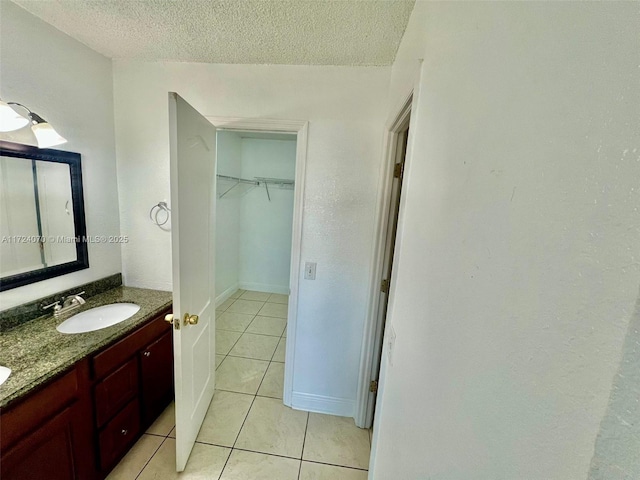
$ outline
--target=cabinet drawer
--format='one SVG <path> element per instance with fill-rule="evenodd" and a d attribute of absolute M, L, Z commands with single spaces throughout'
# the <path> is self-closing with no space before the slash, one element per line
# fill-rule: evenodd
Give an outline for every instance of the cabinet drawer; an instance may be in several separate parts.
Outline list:
<path fill-rule="evenodd" d="M 98 427 L 102 427 L 110 418 L 128 402 L 136 396 L 138 392 L 138 366 L 135 358 L 129 361 L 109 375 L 95 386 L 95 392 L 96 418 Z"/>
<path fill-rule="evenodd" d="M 137 398 L 132 401 L 108 423 L 99 435 L 100 463 L 103 470 L 108 470 L 130 446 L 136 439 L 140 429 L 139 403 Z"/>

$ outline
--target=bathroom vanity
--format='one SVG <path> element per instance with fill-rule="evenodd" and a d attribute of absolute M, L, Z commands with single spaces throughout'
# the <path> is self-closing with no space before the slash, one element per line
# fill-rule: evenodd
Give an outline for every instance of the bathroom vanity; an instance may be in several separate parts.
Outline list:
<path fill-rule="evenodd" d="M 12 375 L 0 388 L 0 477 L 4 480 L 21 480 L 33 478 L 91 480 L 104 478 L 145 430 L 173 399 L 173 384 L 172 327 L 163 318 L 171 309 L 171 293 L 124 287 L 118 287 L 88 299 L 82 310 L 115 303 L 130 302 L 140 305 L 140 311 L 123 322 L 97 331 L 72 335 L 60 334 L 55 328 L 62 320 L 49 316 L 33 320 L 0 335 L 0 362 L 12 369 Z"/>

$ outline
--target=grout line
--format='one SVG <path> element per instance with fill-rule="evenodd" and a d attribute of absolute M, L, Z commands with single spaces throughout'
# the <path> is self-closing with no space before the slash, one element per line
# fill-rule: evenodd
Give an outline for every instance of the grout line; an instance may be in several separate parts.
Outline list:
<path fill-rule="evenodd" d="M 266 359 L 262 358 L 258 358 L 248 357 L 236 355 L 228 354 L 228 356 L 235 358 L 240 358 L 252 360 L 256 360 L 266 362 L 271 362 L 271 360 Z M 281 361 L 280 363 L 282 363 Z"/>
<path fill-rule="evenodd" d="M 234 343 L 229 350 L 230 351 L 225 354 L 225 357 L 228 356 L 232 349 L 233 349 L 240 339 L 242 337 L 243 333 L 241 333 L 237 340 Z M 235 333 L 240 333 L 238 332 L 232 332 Z"/>
<path fill-rule="evenodd" d="M 239 333 L 252 335 L 256 335 L 269 337 L 276 338 L 281 338 L 281 335 L 274 335 L 259 333 L 252 332 L 246 331 L 246 330 L 242 332 L 229 330 L 220 329 L 220 330 L 228 332 Z"/>
<path fill-rule="evenodd" d="M 167 439 L 167 437 L 166 436 L 163 440 L 155 450 L 151 456 L 144 465 L 136 476 L 134 480 L 139 478 L 141 474 L 158 452 Z M 131 447 L 127 453 L 128 454 L 135 445 L 139 442 L 142 437 L 140 437 L 140 439 Z M 124 456 L 118 463 L 114 469 L 124 460 Z"/>
<path fill-rule="evenodd" d="M 368 469 L 366 469 L 355 467 L 348 466 L 317 461 L 309 460 L 302 460 L 303 462 L 312 463 L 337 467 L 341 468 L 354 470 L 368 472 Z"/>
<path fill-rule="evenodd" d="M 309 420 L 309 412 L 307 412 L 307 418 L 305 428 L 305 432 L 303 438 L 303 443 L 302 448 L 298 476 L 298 480 L 301 474 L 302 459 L 304 455 L 304 450 L 308 428 Z"/>
<path fill-rule="evenodd" d="M 236 450 L 246 452 L 253 453 L 270 456 L 301 461 L 301 458 L 294 457 L 278 454 L 271 453 L 243 448 L 234 447 L 233 449 Z"/>

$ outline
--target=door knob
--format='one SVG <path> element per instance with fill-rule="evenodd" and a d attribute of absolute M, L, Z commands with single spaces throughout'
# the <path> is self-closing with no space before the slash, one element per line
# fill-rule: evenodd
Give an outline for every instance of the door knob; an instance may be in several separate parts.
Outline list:
<path fill-rule="evenodd" d="M 199 316 L 197 315 L 190 315 L 189 313 L 185 313 L 183 320 L 184 325 L 195 325 L 197 324 L 199 320 Z"/>

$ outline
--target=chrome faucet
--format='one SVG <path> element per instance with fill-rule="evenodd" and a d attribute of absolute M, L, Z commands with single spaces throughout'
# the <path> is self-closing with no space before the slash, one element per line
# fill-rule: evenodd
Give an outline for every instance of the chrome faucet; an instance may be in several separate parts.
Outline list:
<path fill-rule="evenodd" d="M 54 317 L 58 318 L 60 316 L 68 312 L 77 308 L 86 303 L 85 299 L 80 296 L 86 292 L 82 291 L 82 292 L 64 297 L 64 298 L 49 305 L 43 305 L 43 310 L 45 310 L 53 307 Z M 62 302 L 62 305 L 59 303 Z"/>

